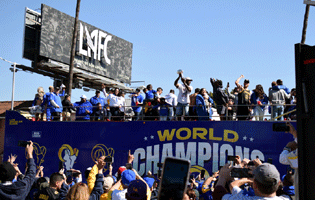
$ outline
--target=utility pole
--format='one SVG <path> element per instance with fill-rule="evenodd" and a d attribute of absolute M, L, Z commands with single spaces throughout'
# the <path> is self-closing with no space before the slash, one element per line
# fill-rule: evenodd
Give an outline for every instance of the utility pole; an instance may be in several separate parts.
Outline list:
<path fill-rule="evenodd" d="M 71 96 L 73 80 L 73 71 L 74 63 L 75 51 L 76 45 L 77 31 L 78 17 L 79 19 L 80 4 L 81 0 L 77 0 L 76 11 L 76 13 L 74 25 L 73 35 L 71 49 L 70 61 L 69 74 L 68 95 L 69 94 Z"/>
<path fill-rule="evenodd" d="M 302 34 L 301 44 L 305 44 L 306 36 L 307 27 L 308 23 L 309 12 L 310 6 L 311 5 L 307 4 L 306 7 L 304 18 L 304 20 Z"/>

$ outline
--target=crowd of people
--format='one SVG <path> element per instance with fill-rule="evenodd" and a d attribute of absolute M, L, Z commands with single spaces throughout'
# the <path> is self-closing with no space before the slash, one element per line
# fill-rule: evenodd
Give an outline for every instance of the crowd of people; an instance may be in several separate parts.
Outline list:
<path fill-rule="evenodd" d="M 281 79 L 272 82 L 267 96 L 262 85 L 258 84 L 252 92 L 249 88 L 250 82 L 247 78 L 241 85 L 242 75 L 235 82 L 235 87 L 231 90 L 228 82 L 224 89 L 222 80 L 210 78 L 210 82 L 213 88 L 213 92 L 209 92 L 204 88 L 196 88 L 194 91 L 191 85 L 193 80 L 188 77 L 183 77 L 180 72 L 178 77 L 174 82 L 174 86 L 179 91 L 176 97 L 175 90 L 171 89 L 169 93 L 163 96 L 163 89 L 159 86 L 155 91 L 150 83 L 143 91 L 136 89 L 134 93 L 130 93 L 131 105 L 126 106 L 125 92 L 117 88 L 108 88 L 103 83 L 101 91 L 97 90 L 94 96 L 89 99 L 84 95 L 80 96 L 81 101 L 72 104 L 70 95 L 65 95 L 65 88 L 63 84 L 60 88 L 49 87 L 49 92 L 45 94 L 42 87 L 38 88 L 38 92 L 35 97 L 31 110 L 35 115 L 35 121 L 44 119 L 44 112 L 46 115 L 46 120 L 60 121 L 62 116 L 64 121 L 71 121 L 71 113 L 75 113 L 75 121 L 107 121 L 146 120 L 177 121 L 198 120 L 203 121 L 212 120 L 215 112 L 216 111 L 221 121 L 226 120 L 254 120 L 259 121 L 266 120 L 267 116 L 271 115 L 271 119 L 278 120 L 296 120 L 296 91 L 294 87 L 290 90 L 284 85 Z"/>
<path fill-rule="evenodd" d="M 132 168 L 134 157 L 129 151 L 126 165 L 114 170 L 111 163 L 107 163 L 105 156 L 99 157 L 93 167 L 89 167 L 83 174 L 80 170 L 73 169 L 65 171 L 63 167 L 59 167 L 59 171 L 51 174 L 49 178 L 44 176 L 44 166 L 40 166 L 36 172 L 36 166 L 33 157 L 33 144 L 30 140 L 25 149 L 27 162 L 25 169 L 25 173 L 21 173 L 20 166 L 17 162 L 17 156 L 13 155 L 9 156 L 8 161 L 0 164 L 0 199 L 23 200 L 21 199 L 36 200 L 49 200 L 56 199 L 79 200 L 144 200 L 157 199 L 159 195 L 162 180 L 160 174 L 154 175 L 149 171 L 144 177 L 140 176 L 136 170 Z M 228 163 L 220 168 L 220 170 L 206 177 L 204 173 L 191 173 L 186 183 L 187 187 L 183 199 L 198 200 L 241 199 L 248 200 L 265 199 L 276 200 L 280 199 L 285 200 L 293 199 L 298 200 L 298 184 L 297 143 L 297 133 L 294 127 L 289 123 L 286 124 L 290 127 L 290 133 L 294 136 L 294 141 L 288 143 L 279 155 L 279 162 L 285 165 L 290 165 L 286 173 L 282 177 L 276 167 L 268 161 L 264 163 L 258 158 L 251 160 L 237 156 L 232 157 Z M 172 196 L 173 192 L 169 191 L 167 199 L 179 199 Z M 106 164 L 110 164 L 106 173 L 103 171 Z M 184 175 L 178 179 L 185 179 Z"/>

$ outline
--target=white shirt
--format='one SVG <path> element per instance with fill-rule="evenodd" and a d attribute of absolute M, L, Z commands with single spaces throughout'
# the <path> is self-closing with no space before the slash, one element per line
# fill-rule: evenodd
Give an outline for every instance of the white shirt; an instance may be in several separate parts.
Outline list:
<path fill-rule="evenodd" d="M 251 196 L 247 196 L 243 195 L 243 190 L 236 186 L 232 188 L 232 194 L 225 194 L 222 198 L 222 200 L 291 200 L 289 199 L 291 198 L 286 195 L 271 197 L 267 197 Z"/>
<path fill-rule="evenodd" d="M 105 89 L 102 90 L 102 91 L 105 97 L 105 101 L 106 103 L 109 99 L 109 106 L 112 107 L 117 107 L 119 106 L 118 101 L 118 97 L 116 95 L 112 94 L 107 94 Z"/>
<path fill-rule="evenodd" d="M 125 190 L 115 190 L 113 191 L 111 197 L 112 195 L 112 200 L 126 200 L 126 197 L 125 196 L 127 192 L 127 189 L 123 189 Z"/>
<path fill-rule="evenodd" d="M 178 103 L 187 104 L 187 103 L 189 104 L 190 103 L 190 99 L 189 96 L 191 92 L 189 92 L 184 84 L 178 84 L 178 88 L 179 92 L 178 97 Z M 193 88 L 192 86 L 188 86 L 192 92 Z"/>
<path fill-rule="evenodd" d="M 170 93 L 166 95 L 165 98 L 166 102 L 171 105 L 175 107 L 177 104 L 177 99 L 176 95 L 172 94 L 174 93 Z"/>
<path fill-rule="evenodd" d="M 117 97 L 117 101 L 119 106 L 121 106 L 121 108 L 119 108 L 121 112 L 125 112 L 125 98 L 121 96 L 122 97 Z"/>

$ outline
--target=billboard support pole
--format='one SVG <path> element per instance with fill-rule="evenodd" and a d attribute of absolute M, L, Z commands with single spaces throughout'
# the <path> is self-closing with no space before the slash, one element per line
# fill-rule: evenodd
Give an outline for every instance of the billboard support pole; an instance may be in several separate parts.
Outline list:
<path fill-rule="evenodd" d="M 16 64 L 14 61 L 13 66 L 13 74 L 12 87 L 12 91 L 11 106 L 11 110 L 14 110 L 14 99 L 15 85 L 15 76 L 16 68 Z"/>
<path fill-rule="evenodd" d="M 73 35 L 71 49 L 70 61 L 69 76 L 68 93 L 71 96 L 73 80 L 73 69 L 74 65 L 75 49 L 76 45 L 77 31 L 78 17 L 79 19 L 80 4 L 81 0 L 77 0 L 76 11 L 76 13 L 74 25 Z"/>
<path fill-rule="evenodd" d="M 304 18 L 303 26 L 302 35 L 301 44 L 305 44 L 306 34 L 308 22 L 309 13 L 310 5 L 308 5 L 310 4 L 306 5 L 306 8 Z"/>

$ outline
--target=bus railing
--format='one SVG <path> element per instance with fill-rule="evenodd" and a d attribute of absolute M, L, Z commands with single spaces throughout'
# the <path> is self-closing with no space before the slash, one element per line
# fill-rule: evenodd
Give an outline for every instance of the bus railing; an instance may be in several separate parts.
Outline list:
<path fill-rule="evenodd" d="M 269 104 L 262 107 L 259 105 L 230 105 L 225 108 L 225 114 L 221 115 L 218 114 L 215 106 L 206 107 L 208 114 L 206 115 L 200 115 L 198 111 L 198 106 L 188 106 L 189 114 L 184 116 L 184 112 L 180 115 L 176 115 L 176 107 L 168 106 L 168 114 L 165 120 L 165 116 L 160 116 L 158 107 L 154 109 L 153 105 L 124 106 L 114 107 L 106 106 L 98 107 L 100 106 L 85 107 L 86 109 L 91 108 L 92 112 L 83 116 L 76 116 L 76 111 L 68 112 L 63 111 L 58 114 L 57 120 L 54 120 L 55 115 L 51 112 L 52 116 L 49 120 L 49 116 L 47 113 L 47 109 L 31 107 L 20 108 L 18 111 L 27 118 L 36 121 L 139 121 L 195 121 L 199 120 L 204 121 L 235 121 L 239 120 L 256 121 L 295 120 L 296 116 L 295 114 L 296 110 L 295 108 L 296 104 Z M 245 115 L 240 115 L 237 110 L 241 108 L 246 107 L 250 111 Z M 262 115 L 258 115 L 258 112 L 254 109 L 258 109 L 262 109 Z M 74 109 L 77 107 L 63 107 L 63 109 L 70 108 Z M 141 112 L 134 112 L 137 107 Z M 95 115 L 96 111 L 98 111 L 98 115 Z M 169 114 L 173 112 L 173 116 Z M 53 108 L 47 108 L 51 110 Z"/>

